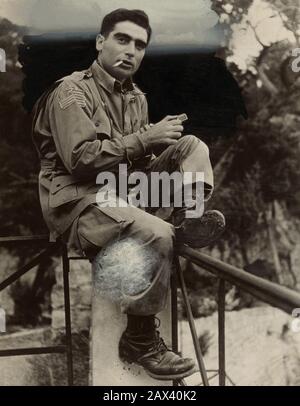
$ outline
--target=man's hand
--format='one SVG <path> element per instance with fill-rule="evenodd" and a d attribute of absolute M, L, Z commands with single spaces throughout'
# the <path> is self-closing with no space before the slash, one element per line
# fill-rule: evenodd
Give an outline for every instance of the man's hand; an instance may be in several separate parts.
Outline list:
<path fill-rule="evenodd" d="M 142 134 L 143 140 L 147 145 L 147 146 L 151 148 L 164 145 L 165 146 L 176 144 L 177 140 L 181 137 L 183 129 L 182 121 L 177 118 L 179 116 L 172 116 L 168 115 L 162 120 L 149 128 L 145 134 Z"/>

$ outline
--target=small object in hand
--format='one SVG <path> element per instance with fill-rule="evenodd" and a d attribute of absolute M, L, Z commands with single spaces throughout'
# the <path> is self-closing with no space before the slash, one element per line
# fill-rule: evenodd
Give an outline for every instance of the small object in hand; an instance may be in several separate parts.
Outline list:
<path fill-rule="evenodd" d="M 186 114 L 184 113 L 177 116 L 177 118 L 183 122 L 187 120 L 188 120 L 188 118 Z"/>
<path fill-rule="evenodd" d="M 114 67 L 120 66 L 123 62 L 124 61 L 120 61 L 116 62 L 113 66 Z"/>

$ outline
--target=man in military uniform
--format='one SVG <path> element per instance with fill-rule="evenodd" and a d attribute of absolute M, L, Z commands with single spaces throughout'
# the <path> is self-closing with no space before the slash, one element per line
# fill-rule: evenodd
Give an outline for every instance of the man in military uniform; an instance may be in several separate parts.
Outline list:
<path fill-rule="evenodd" d="M 151 376 L 158 379 L 179 379 L 192 373 L 195 363 L 190 359 L 181 357 L 166 347 L 155 326 L 155 316 L 165 306 L 169 285 L 175 238 L 196 247 L 207 245 L 219 236 L 224 227 L 224 217 L 218 211 L 211 211 L 196 219 L 185 219 L 186 208 L 175 211 L 173 225 L 137 207 L 118 204 L 114 207 L 108 206 L 97 199 L 97 192 L 103 185 L 96 184 L 96 176 L 106 170 L 117 175 L 119 164 L 127 164 L 130 172 L 143 168 L 146 173 L 167 171 L 200 172 L 204 173 L 204 185 L 206 198 L 211 195 L 213 188 L 213 178 L 207 145 L 194 136 L 190 135 L 182 136 L 183 128 L 182 121 L 176 116 L 167 116 L 155 125 L 149 124 L 146 97 L 132 81 L 132 77 L 140 65 L 151 37 L 151 29 L 147 15 L 143 11 L 119 9 L 105 16 L 96 43 L 98 58 L 87 71 L 73 73 L 59 81 L 36 102 L 33 124 L 33 138 L 41 159 L 41 169 L 39 177 L 39 192 L 44 217 L 53 239 L 61 237 L 72 247 L 89 256 L 96 257 L 94 264 L 99 265 L 103 259 L 98 254 L 114 244 L 129 241 L 135 245 L 137 255 L 142 252 L 140 267 L 143 274 L 143 283 L 136 286 L 133 274 L 130 287 L 119 298 L 122 311 L 127 314 L 128 325 L 120 340 L 119 352 L 122 360 L 141 364 Z M 110 259 L 110 267 L 120 267 L 118 256 Z M 164 151 L 157 157 L 152 152 L 158 147 Z M 113 195 L 119 204 L 119 196 Z"/>

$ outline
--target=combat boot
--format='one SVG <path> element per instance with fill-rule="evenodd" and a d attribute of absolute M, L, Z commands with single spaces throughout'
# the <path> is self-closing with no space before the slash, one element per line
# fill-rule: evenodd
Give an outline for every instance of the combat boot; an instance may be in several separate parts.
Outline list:
<path fill-rule="evenodd" d="M 125 331 L 120 339 L 119 348 L 119 353 L 120 359 L 124 362 L 135 363 L 143 367 L 148 375 L 155 379 L 162 380 L 178 380 L 188 376 L 195 372 L 195 365 L 193 360 L 189 358 L 184 358 L 171 351 L 166 345 L 164 341 L 160 336 L 159 332 L 156 330 L 146 335 L 134 335 L 126 330 Z"/>
<path fill-rule="evenodd" d="M 217 240 L 221 236 L 225 229 L 225 217 L 219 210 L 210 210 L 204 213 L 202 217 L 196 218 L 189 218 L 185 217 L 185 212 L 183 209 L 182 211 L 175 213 L 173 221 L 175 228 L 176 239 L 177 243 L 181 243 L 186 244 L 193 248 L 201 248 L 209 245 Z"/>

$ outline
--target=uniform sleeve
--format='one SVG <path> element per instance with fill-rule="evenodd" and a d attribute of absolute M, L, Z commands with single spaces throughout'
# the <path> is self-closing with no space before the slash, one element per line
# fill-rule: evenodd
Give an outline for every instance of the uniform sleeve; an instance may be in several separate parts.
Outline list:
<path fill-rule="evenodd" d="M 97 139 L 97 134 L 95 125 L 91 119 L 92 103 L 84 89 L 76 84 L 67 82 L 63 82 L 52 94 L 49 100 L 49 115 L 51 131 L 53 136 L 57 151 L 63 163 L 69 172 L 78 177 L 86 177 L 90 175 L 94 175 L 99 171 L 116 169 L 119 164 L 145 155 L 145 147 L 139 137 L 140 131 L 122 137 L 109 140 L 102 140 Z M 147 111 L 147 106 L 142 109 L 145 121 L 146 119 Z"/>
<path fill-rule="evenodd" d="M 126 146 L 127 153 L 127 157 L 130 162 L 136 159 L 146 155 L 150 153 L 148 145 L 145 141 L 144 137 L 140 136 L 143 134 L 150 128 L 149 124 L 148 107 L 147 101 L 144 95 L 141 104 L 141 129 L 137 132 L 124 137 L 124 142 Z"/>

